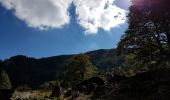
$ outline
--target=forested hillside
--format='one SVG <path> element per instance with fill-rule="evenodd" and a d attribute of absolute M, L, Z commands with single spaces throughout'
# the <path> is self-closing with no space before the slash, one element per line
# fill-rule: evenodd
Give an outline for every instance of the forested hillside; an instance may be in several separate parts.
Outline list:
<path fill-rule="evenodd" d="M 10 57 L 12 58 L 8 59 L 3 62 L 3 67 L 7 72 L 11 80 L 13 87 L 26 84 L 32 87 L 34 87 L 38 86 L 43 83 L 47 81 L 58 80 L 56 79 L 61 79 L 64 77 L 64 73 L 68 70 L 68 65 L 69 61 L 74 55 L 64 55 L 51 57 L 45 58 L 36 59 L 34 58 L 28 57 L 21 55 L 17 55 L 19 56 Z M 102 50 L 98 50 L 85 53 L 86 54 L 90 57 L 90 60 L 94 66 L 98 68 L 98 70 L 106 70 L 111 69 L 111 68 L 120 66 L 124 61 L 124 58 L 122 57 L 117 57 L 115 54 L 115 49 L 110 49 L 106 50 L 104 49 L 100 49 Z"/>

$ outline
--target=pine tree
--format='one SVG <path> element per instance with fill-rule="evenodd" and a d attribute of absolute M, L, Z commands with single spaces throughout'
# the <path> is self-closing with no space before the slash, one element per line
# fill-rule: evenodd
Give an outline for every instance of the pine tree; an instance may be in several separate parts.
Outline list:
<path fill-rule="evenodd" d="M 0 89 L 11 89 L 12 85 L 11 87 L 11 83 L 7 73 L 3 70 L 2 72 L 1 70 L 0 77 Z"/>

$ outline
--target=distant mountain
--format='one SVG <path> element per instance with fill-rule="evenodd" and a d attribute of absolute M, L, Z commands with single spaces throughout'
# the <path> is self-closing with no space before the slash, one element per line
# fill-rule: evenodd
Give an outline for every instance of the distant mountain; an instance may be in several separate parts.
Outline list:
<path fill-rule="evenodd" d="M 4 68 L 7 72 L 8 73 L 14 87 L 25 84 L 27 84 L 32 87 L 37 86 L 47 81 L 49 81 L 63 78 L 64 73 L 67 71 L 68 67 L 69 59 L 73 57 L 75 55 L 66 55 L 56 56 L 44 58 L 37 59 L 28 57 L 22 55 L 18 55 L 18 56 L 11 57 L 11 58 L 4 61 Z M 91 61 L 95 67 L 96 66 L 99 69 L 103 70 L 107 70 L 109 68 L 115 67 L 123 63 L 124 60 L 123 57 L 116 57 L 115 54 L 115 49 L 101 49 L 99 50 L 91 51 L 86 53 L 84 53 L 91 57 Z"/>

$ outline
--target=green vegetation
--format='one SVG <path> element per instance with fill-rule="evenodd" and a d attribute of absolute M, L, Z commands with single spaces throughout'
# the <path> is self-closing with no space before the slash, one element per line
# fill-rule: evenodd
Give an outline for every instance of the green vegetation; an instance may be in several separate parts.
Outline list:
<path fill-rule="evenodd" d="M 169 29 L 170 23 L 170 18 L 169 20 L 170 13 L 170 9 L 169 5 L 170 1 L 168 0 L 132 0 L 132 4 L 130 8 L 129 7 L 130 12 L 128 16 L 129 20 L 129 22 L 128 20 L 129 26 L 125 33 L 122 37 L 120 42 L 119 42 L 117 51 L 119 55 L 120 54 L 125 52 L 128 53 L 132 53 L 136 56 L 135 57 L 134 63 L 139 62 L 139 66 L 143 65 L 144 66 L 151 66 L 149 67 L 155 66 L 153 67 L 158 66 L 162 63 L 166 63 L 169 62 L 170 56 L 170 27 Z"/>
<path fill-rule="evenodd" d="M 97 90 L 93 92 L 92 100 L 169 100 L 170 98 L 170 94 L 169 96 L 170 90 L 170 85 L 169 87 L 170 81 L 170 76 L 169 78 L 170 73 L 170 69 L 156 69 L 156 70 L 144 72 L 145 73 L 138 74 L 134 76 L 121 78 L 121 77 L 114 76 L 110 82 L 97 89 Z"/>
<path fill-rule="evenodd" d="M 49 81 L 44 83 L 40 85 L 39 89 L 44 90 L 50 90 L 54 89 L 54 87 L 60 83 L 59 79 L 58 81 Z"/>
<path fill-rule="evenodd" d="M 70 61 L 75 55 L 67 55 L 57 56 L 45 58 L 37 59 L 24 56 L 20 55 L 12 57 L 11 58 L 3 61 L 4 64 L 3 67 L 8 74 L 13 86 L 13 88 L 15 88 L 19 86 L 27 84 L 30 87 L 34 89 L 35 89 L 44 83 L 47 82 L 55 80 L 63 80 L 65 74 L 68 70 Z M 117 57 L 115 54 L 115 49 L 110 49 L 106 50 L 103 49 L 99 50 L 98 50 L 85 53 L 88 57 L 89 55 L 89 59 L 93 66 L 97 68 L 99 72 L 100 71 L 105 71 L 114 67 L 118 67 L 119 66 L 124 62 L 124 58 L 123 56 Z M 31 78 L 31 82 L 30 80 Z"/>
<path fill-rule="evenodd" d="M 96 72 L 97 70 L 90 61 L 89 58 L 90 57 L 84 54 L 80 54 L 75 56 L 71 59 L 71 60 L 68 66 L 69 66 L 69 69 L 66 73 L 65 77 L 65 81 L 66 81 L 72 84 L 78 83 L 82 81 L 90 78 L 94 76 L 95 74 L 96 76 Z"/>
<path fill-rule="evenodd" d="M 29 58 L 25 56 L 16 56 L 11 58 L 4 61 L 0 61 L 0 89 L 11 89 L 11 84 L 9 78 L 9 76 L 12 81 L 13 87 L 18 91 L 31 91 L 35 89 L 46 90 L 44 91 L 32 92 L 35 96 L 33 97 L 37 97 L 46 98 L 42 96 L 48 96 L 47 98 L 53 97 L 54 98 L 78 99 L 83 98 L 95 100 L 95 99 L 100 100 L 119 100 L 170 100 L 170 76 L 170 16 L 170 0 L 132 0 L 132 3 L 128 17 L 129 19 L 129 26 L 125 33 L 122 37 L 119 43 L 116 51 L 118 55 L 115 54 L 115 49 L 105 50 L 98 50 L 76 55 L 66 55 L 39 59 Z M 27 87 L 30 86 L 31 88 Z"/>
<path fill-rule="evenodd" d="M 11 87 L 11 83 L 7 73 L 3 70 L 3 71 L 0 72 L 0 89 L 11 89 L 12 85 Z"/>

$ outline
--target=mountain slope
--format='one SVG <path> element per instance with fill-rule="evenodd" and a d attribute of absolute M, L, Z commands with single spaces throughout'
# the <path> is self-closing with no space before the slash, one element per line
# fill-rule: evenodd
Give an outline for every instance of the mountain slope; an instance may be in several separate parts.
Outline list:
<path fill-rule="evenodd" d="M 75 55 L 67 55 L 55 56 L 46 58 L 42 58 L 38 59 L 27 57 L 22 55 L 18 55 L 18 56 L 11 57 L 11 58 L 4 61 L 4 67 L 5 69 L 8 73 L 14 87 L 25 84 L 27 84 L 32 87 L 37 86 L 43 83 L 44 82 L 59 79 L 63 78 L 65 71 L 67 71 L 68 67 L 69 59 L 70 59 Z M 123 58 L 118 59 L 115 55 L 115 49 L 99 49 L 101 50 L 97 50 L 85 53 L 86 54 L 91 57 L 91 63 L 92 61 L 93 65 L 100 69 L 104 70 L 114 67 L 123 62 Z"/>

